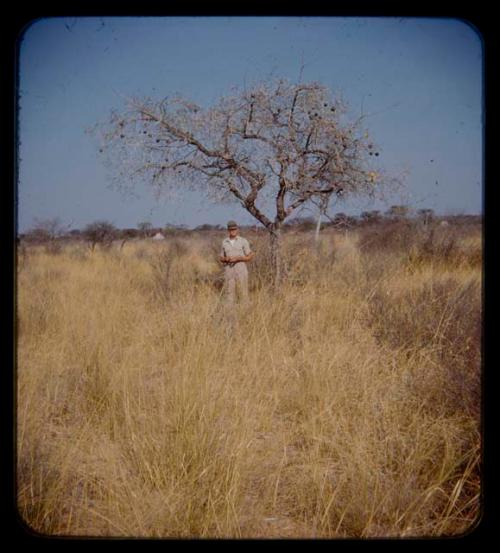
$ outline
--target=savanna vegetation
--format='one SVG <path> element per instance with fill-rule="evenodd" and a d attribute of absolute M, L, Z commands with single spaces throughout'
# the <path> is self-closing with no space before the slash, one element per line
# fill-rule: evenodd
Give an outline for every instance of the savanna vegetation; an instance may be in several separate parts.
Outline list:
<path fill-rule="evenodd" d="M 312 231 L 290 231 L 283 235 L 284 282 L 279 290 L 272 286 L 272 260 L 266 235 L 243 231 L 258 255 L 250 265 L 250 302 L 229 310 L 222 300 L 221 268 L 216 259 L 224 231 L 195 232 L 156 243 L 145 238 L 92 246 L 72 238 L 54 247 L 20 241 L 17 268 L 17 486 L 19 514 L 33 530 L 48 535 L 168 537 L 289 537 L 320 538 L 459 535 L 471 529 L 481 516 L 481 379 L 482 245 L 480 224 L 442 225 L 395 219 L 382 225 L 374 221 L 349 231 L 327 228 L 315 244 Z"/>

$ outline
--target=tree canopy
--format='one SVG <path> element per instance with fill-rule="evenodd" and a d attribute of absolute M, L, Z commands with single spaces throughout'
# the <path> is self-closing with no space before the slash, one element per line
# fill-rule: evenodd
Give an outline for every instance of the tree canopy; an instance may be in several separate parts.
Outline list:
<path fill-rule="evenodd" d="M 140 181 L 153 186 L 157 195 L 195 189 L 216 202 L 236 201 L 266 228 L 270 236 L 276 283 L 280 280 L 280 231 L 287 217 L 315 198 L 326 211 L 329 197 L 334 194 L 344 197 L 374 195 L 390 182 L 378 165 L 380 153 L 364 127 L 365 115 L 351 118 L 346 104 L 323 85 L 315 82 L 291 84 L 282 79 L 274 82 L 266 82 L 244 90 L 236 89 L 211 107 L 203 107 L 180 96 L 166 97 L 160 101 L 149 98 L 132 98 L 127 101 L 126 110 L 111 113 L 110 120 L 99 126 L 101 141 L 100 151 L 105 155 L 116 184 L 132 191 Z"/>
<path fill-rule="evenodd" d="M 345 195 L 373 194 L 384 179 L 381 169 L 376 166 L 379 152 L 363 125 L 363 116 L 349 121 L 346 105 L 320 83 L 292 84 L 280 80 L 258 85 L 248 90 L 235 90 L 233 94 L 222 98 L 215 106 L 204 108 L 179 96 L 165 98 L 159 102 L 149 98 L 128 100 L 126 111 L 112 113 L 110 120 L 101 129 L 101 149 L 112 169 L 112 174 L 120 185 L 135 185 L 142 180 L 154 186 L 158 193 L 186 189 L 200 190 L 216 201 L 236 200 L 270 231 L 280 227 L 287 217 L 311 198 L 337 193 Z M 275 205 L 270 213 L 268 205 Z"/>

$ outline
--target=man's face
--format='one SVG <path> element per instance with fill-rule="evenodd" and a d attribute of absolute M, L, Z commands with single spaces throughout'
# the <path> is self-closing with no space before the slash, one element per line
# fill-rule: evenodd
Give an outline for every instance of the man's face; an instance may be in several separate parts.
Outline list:
<path fill-rule="evenodd" d="M 228 228 L 229 238 L 233 239 L 234 238 L 238 235 L 239 231 L 240 230 L 237 227 L 233 228 Z"/>

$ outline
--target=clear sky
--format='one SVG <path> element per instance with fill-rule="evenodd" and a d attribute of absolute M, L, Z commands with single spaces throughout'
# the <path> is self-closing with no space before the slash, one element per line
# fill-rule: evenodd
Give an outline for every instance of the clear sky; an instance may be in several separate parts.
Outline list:
<path fill-rule="evenodd" d="M 416 209 L 430 208 L 439 213 L 482 213 L 483 186 L 483 55 L 481 37 L 466 23 L 457 19 L 326 17 L 104 17 L 50 18 L 37 20 L 24 30 L 19 45 L 19 143 L 18 224 L 20 233 L 28 229 L 39 219 L 55 217 L 77 229 L 102 218 L 120 227 L 134 227 L 143 220 L 155 225 L 182 224 L 193 227 L 203 223 L 223 224 L 231 217 L 244 224 L 256 222 L 240 206 L 216 206 L 191 195 L 175 200 L 156 200 L 148 189 L 140 186 L 134 199 L 108 188 L 109 178 L 98 154 L 97 140 L 84 130 L 107 119 L 112 109 L 121 109 L 127 96 L 151 96 L 159 99 L 177 92 L 207 107 L 235 85 L 242 87 L 274 76 L 296 81 L 303 61 L 302 81 L 317 80 L 343 96 L 354 113 L 371 114 L 366 123 L 380 150 L 384 169 L 395 175 L 406 172 L 406 191 L 387 199 L 387 203 L 345 202 L 332 210 L 356 214 L 365 209 L 387 210 L 391 204 L 406 204 Z"/>

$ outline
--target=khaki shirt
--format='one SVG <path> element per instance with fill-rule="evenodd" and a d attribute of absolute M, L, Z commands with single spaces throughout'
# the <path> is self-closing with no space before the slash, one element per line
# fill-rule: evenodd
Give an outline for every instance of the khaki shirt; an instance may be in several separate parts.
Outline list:
<path fill-rule="evenodd" d="M 229 237 L 222 240 L 222 248 L 220 253 L 221 257 L 235 257 L 241 255 L 247 255 L 251 252 L 250 245 L 246 239 L 238 236 L 234 239 L 232 245 Z M 243 261 L 238 261 L 235 263 L 227 263 L 225 268 L 226 278 L 234 278 L 245 277 L 247 274 L 247 264 Z"/>
<path fill-rule="evenodd" d="M 233 244 L 227 236 L 223 241 L 220 256 L 226 257 L 245 256 L 249 255 L 251 251 L 250 246 L 247 240 L 242 237 L 238 236 L 233 240 Z"/>

